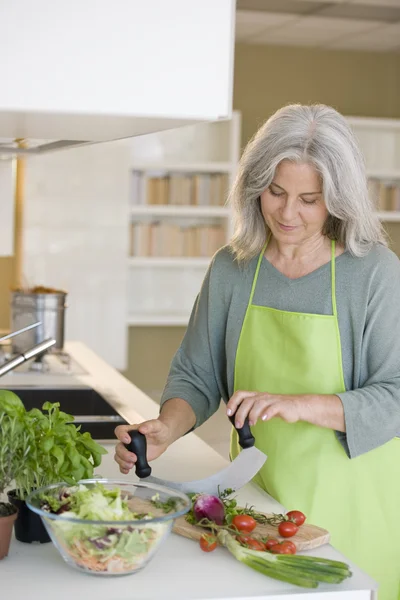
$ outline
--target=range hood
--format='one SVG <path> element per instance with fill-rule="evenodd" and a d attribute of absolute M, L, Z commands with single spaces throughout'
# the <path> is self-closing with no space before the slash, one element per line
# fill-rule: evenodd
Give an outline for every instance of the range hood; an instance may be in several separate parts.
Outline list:
<path fill-rule="evenodd" d="M 0 138 L 0 160 L 14 159 L 20 156 L 24 157 L 34 154 L 38 154 L 64 148 L 72 147 L 76 145 L 80 145 L 84 142 L 75 140 L 59 140 L 55 141 L 47 140 L 39 140 L 31 139 L 23 140 L 23 147 L 17 140 L 10 138 Z"/>
<path fill-rule="evenodd" d="M 84 144 L 110 141 L 174 128 L 199 122 L 230 118 L 232 110 L 232 92 L 235 4 L 234 0 L 80 0 L 14 0 L 0 5 L 0 158 L 36 154 Z M 16 140 L 24 140 L 23 148 Z"/>

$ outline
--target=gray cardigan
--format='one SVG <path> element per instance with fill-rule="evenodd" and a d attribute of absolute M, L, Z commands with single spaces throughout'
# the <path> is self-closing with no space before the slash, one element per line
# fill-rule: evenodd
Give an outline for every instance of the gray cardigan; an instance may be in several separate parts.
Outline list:
<path fill-rule="evenodd" d="M 338 394 L 344 404 L 346 433 L 335 433 L 350 458 L 354 458 L 383 444 L 400 434 L 400 261 L 393 252 L 381 245 L 376 245 L 364 258 L 355 257 L 346 252 L 336 258 L 336 295 L 346 392 Z M 226 403 L 233 393 L 234 364 L 239 336 L 248 302 L 257 261 L 256 257 L 245 267 L 239 267 L 228 247 L 223 247 L 213 258 L 194 306 L 185 336 L 173 360 L 161 402 L 174 397 L 182 398 L 190 404 L 197 417 L 196 427 L 200 425 L 217 410 L 221 399 Z M 330 262 L 308 275 L 292 280 L 280 273 L 267 259 L 263 259 L 253 302 L 258 305 L 289 311 L 325 314 L 332 314 Z"/>

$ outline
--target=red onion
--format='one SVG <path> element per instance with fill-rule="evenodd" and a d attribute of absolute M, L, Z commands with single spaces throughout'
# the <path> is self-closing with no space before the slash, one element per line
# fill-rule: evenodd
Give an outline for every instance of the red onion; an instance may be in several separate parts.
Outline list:
<path fill-rule="evenodd" d="M 214 522 L 218 525 L 222 525 L 224 520 L 225 515 L 224 506 L 221 500 L 217 497 L 210 495 L 203 494 L 198 496 L 194 503 L 193 510 L 194 515 L 197 521 L 199 521 L 204 518 Z"/>

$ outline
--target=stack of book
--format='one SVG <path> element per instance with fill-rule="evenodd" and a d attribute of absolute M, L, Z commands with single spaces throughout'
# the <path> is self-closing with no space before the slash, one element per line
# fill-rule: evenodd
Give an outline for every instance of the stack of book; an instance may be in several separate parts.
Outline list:
<path fill-rule="evenodd" d="M 400 211 L 400 182 L 392 183 L 385 182 L 385 181 L 372 178 L 368 180 L 368 185 L 369 193 L 378 211 Z"/>
<path fill-rule="evenodd" d="M 132 185 L 132 204 L 164 205 L 222 206 L 226 203 L 229 182 L 227 174 L 219 173 L 186 174 L 172 173 L 165 175 L 146 177 L 143 181 L 143 173 L 134 170 Z"/>
<path fill-rule="evenodd" d="M 169 223 L 155 222 L 150 223 L 142 222 L 131 223 L 130 240 L 130 255 L 136 257 L 211 257 L 225 242 L 225 233 L 223 226 L 193 226 L 183 227 Z"/>

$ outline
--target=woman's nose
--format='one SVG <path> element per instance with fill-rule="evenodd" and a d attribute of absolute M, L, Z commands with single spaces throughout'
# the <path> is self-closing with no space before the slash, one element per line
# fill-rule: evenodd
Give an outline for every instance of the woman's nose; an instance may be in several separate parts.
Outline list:
<path fill-rule="evenodd" d="M 281 214 L 285 221 L 290 222 L 296 215 L 297 207 L 296 209 L 297 204 L 295 200 L 291 200 L 290 198 L 286 198 L 284 202 L 282 207 L 281 208 Z"/>

